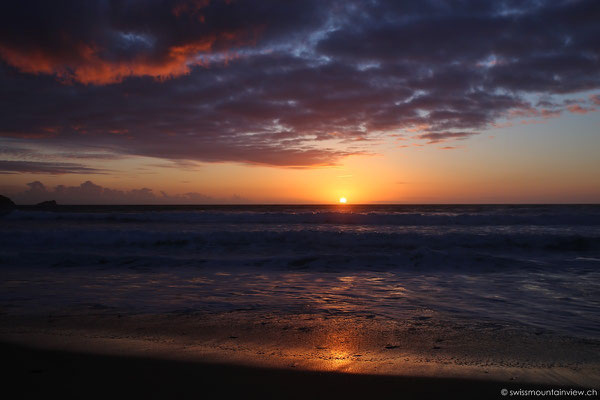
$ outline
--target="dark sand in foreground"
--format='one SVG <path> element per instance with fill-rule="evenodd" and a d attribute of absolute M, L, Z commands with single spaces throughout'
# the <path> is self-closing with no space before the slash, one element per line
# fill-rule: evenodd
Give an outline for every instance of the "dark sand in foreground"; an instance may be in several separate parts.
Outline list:
<path fill-rule="evenodd" d="M 569 388 L 599 389 L 600 383 L 600 341 L 559 335 L 539 330 L 517 330 L 492 323 L 477 326 L 433 319 L 391 320 L 378 317 L 332 316 L 313 314 L 280 315 L 240 310 L 235 312 L 217 313 L 127 314 L 96 313 L 32 316 L 0 315 L 0 340 L 4 366 L 11 366 L 5 376 L 8 385 L 18 388 L 29 398 L 36 398 L 35 394 L 67 393 L 75 397 L 183 398 L 202 398 L 209 392 L 215 395 L 238 394 L 242 397 L 309 398 L 394 398 L 421 397 L 425 394 L 448 396 L 452 394 L 482 398 L 501 398 L 500 390 L 530 388 L 544 389 Z"/>
<path fill-rule="evenodd" d="M 475 398 L 486 399 L 503 397 L 499 392 L 504 388 L 509 390 L 530 389 L 547 390 L 550 386 L 519 383 L 502 383 L 488 380 L 399 376 L 343 373 L 262 368 L 200 362 L 163 360 L 150 358 L 115 356 L 42 350 L 10 344 L 0 344 L 0 351 L 5 366 L 11 366 L 4 374 L 5 384 L 2 391 L 15 394 L 9 398 L 49 398 L 56 394 L 59 398 L 146 399 L 150 398 L 171 399 L 273 398 L 282 399 L 333 399 L 356 398 L 370 399 L 381 398 Z"/>

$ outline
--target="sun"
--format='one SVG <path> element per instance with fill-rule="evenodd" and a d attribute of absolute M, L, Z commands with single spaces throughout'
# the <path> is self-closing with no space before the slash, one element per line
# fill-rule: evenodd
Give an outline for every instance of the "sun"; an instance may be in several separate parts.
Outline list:
<path fill-rule="evenodd" d="M 343 204 L 347 203 L 347 199 L 345 197 L 341 197 L 339 200 L 340 203 Z"/>

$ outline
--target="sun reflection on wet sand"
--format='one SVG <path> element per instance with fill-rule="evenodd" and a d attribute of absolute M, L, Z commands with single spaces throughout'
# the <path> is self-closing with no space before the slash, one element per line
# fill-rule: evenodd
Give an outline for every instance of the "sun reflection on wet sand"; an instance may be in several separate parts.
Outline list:
<path fill-rule="evenodd" d="M 355 360 L 350 355 L 358 353 L 358 342 L 355 335 L 347 331 L 336 331 L 334 332 L 326 332 L 316 339 L 319 344 L 316 349 L 320 351 L 318 358 L 321 364 L 319 369 L 333 371 L 341 371 L 350 372 L 357 369 L 353 365 Z"/>
<path fill-rule="evenodd" d="M 297 368 L 321 371 L 330 371 L 360 373 L 368 370 L 368 364 L 378 358 L 372 340 L 372 332 L 368 333 L 367 325 L 371 325 L 374 321 L 365 321 L 354 317 L 331 316 L 309 319 L 301 324 L 310 323 L 305 329 L 301 330 L 302 334 L 296 335 L 294 339 L 293 350 L 288 347 L 291 343 L 284 346 L 284 357 L 289 357 Z M 292 338 L 285 339 L 281 335 L 278 339 L 286 342 Z"/>

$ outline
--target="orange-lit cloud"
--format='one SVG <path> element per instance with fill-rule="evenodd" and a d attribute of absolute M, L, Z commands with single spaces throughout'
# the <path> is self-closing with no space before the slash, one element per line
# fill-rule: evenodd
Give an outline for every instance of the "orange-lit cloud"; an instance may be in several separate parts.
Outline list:
<path fill-rule="evenodd" d="M 588 113 L 597 110 L 594 108 L 585 108 L 581 106 L 578 104 L 574 104 L 572 105 L 567 107 L 570 112 L 578 114 L 586 114 Z"/>
<path fill-rule="evenodd" d="M 160 58 L 145 54 L 139 55 L 127 60 L 112 60 L 102 56 L 103 50 L 94 44 L 80 43 L 74 43 L 71 48 L 71 53 L 67 59 L 60 54 L 55 54 L 42 48 L 31 50 L 0 43 L 0 57 L 6 62 L 23 72 L 37 74 L 55 74 L 59 80 L 66 83 L 75 82 L 99 85 L 117 83 L 128 77 L 140 77 L 147 76 L 163 80 L 190 73 L 191 66 L 207 66 L 210 62 L 202 55 L 209 56 L 218 42 L 222 46 L 226 43 L 232 46 L 244 43 L 245 33 L 225 32 L 217 34 L 213 34 L 189 43 L 170 46 Z M 223 59 L 228 59 L 226 54 Z M 254 39 L 250 38 L 247 43 Z"/>
<path fill-rule="evenodd" d="M 129 77 L 150 77 L 163 80 L 188 74 L 193 66 L 205 66 L 217 62 L 227 62 L 239 47 L 254 46 L 267 21 L 259 17 L 227 21 L 222 19 L 230 10 L 228 3 L 221 0 L 194 0 L 170 2 L 124 3 L 112 3 L 92 0 L 84 5 L 76 2 L 60 7 L 52 3 L 39 2 L 30 6 L 13 5 L 5 10 L 5 15 L 15 14 L 13 18 L 0 21 L 5 26 L 4 32 L 0 32 L 0 60 L 24 73 L 55 75 L 60 82 L 100 85 L 119 83 Z M 207 16 L 199 16 L 197 12 L 211 5 Z M 14 18 L 23 18 L 20 24 L 13 23 Z"/>

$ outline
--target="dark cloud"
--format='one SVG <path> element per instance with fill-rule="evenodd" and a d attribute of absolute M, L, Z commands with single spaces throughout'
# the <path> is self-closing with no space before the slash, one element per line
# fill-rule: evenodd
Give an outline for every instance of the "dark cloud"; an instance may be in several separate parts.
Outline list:
<path fill-rule="evenodd" d="M 74 163 L 50 162 L 18 161 L 0 160 L 0 174 L 29 173 L 59 175 L 66 174 L 96 174 L 105 172 L 104 170 L 87 167 L 85 165 Z"/>
<path fill-rule="evenodd" d="M 7 142 L 4 147 L 0 147 L 0 158 L 15 158 L 19 160 L 50 160 L 65 159 L 98 160 L 114 160 L 122 158 L 118 155 L 109 153 L 91 152 L 60 152 L 52 153 L 42 152 L 34 149 L 15 146 Z M 1 160 L 5 162 L 10 160 Z"/>
<path fill-rule="evenodd" d="M 290 167 L 332 165 L 348 155 L 369 153 L 369 139 L 404 130 L 429 143 L 470 137 L 505 117 L 554 118 L 569 106 L 554 97 L 600 88 L 600 3 L 594 0 L 541 2 L 537 1 L 304 1 L 131 1 L 115 2 L 96 0 L 87 2 L 10 2 L 0 17 L 0 79 L 0 135 L 15 141 L 57 148 L 68 146 L 70 155 L 91 144 L 99 151 L 116 155 L 144 155 L 177 161 L 234 162 Z M 593 107 L 582 103 L 578 107 L 592 112 Z"/>
<path fill-rule="evenodd" d="M 360 12 L 352 13 L 349 21 L 318 44 L 318 48 L 322 53 L 351 62 L 382 62 L 390 64 L 407 64 L 426 73 L 443 71 L 450 66 L 466 68 L 472 77 L 463 74 L 461 81 L 470 84 L 480 84 L 488 90 L 500 89 L 564 93 L 597 88 L 600 82 L 598 70 L 600 47 L 594 38 L 600 36 L 600 27 L 597 23 L 600 13 L 600 3 L 592 0 L 543 2 L 537 1 L 425 1 L 418 5 L 393 4 L 393 2 L 370 2 L 359 5 Z"/>
<path fill-rule="evenodd" d="M 59 185 L 53 188 L 46 187 L 42 182 L 35 181 L 27 184 L 28 189 L 18 192 L 10 193 L 11 197 L 19 204 L 34 204 L 51 199 L 56 201 L 60 204 L 145 204 L 212 204 L 221 202 L 234 203 L 242 203 L 248 201 L 240 196 L 234 195 L 225 199 L 215 198 L 194 192 L 177 195 L 169 195 L 162 191 L 156 195 L 152 189 L 146 188 L 135 189 L 126 191 L 104 187 L 87 181 L 77 186 L 71 186 Z"/>
<path fill-rule="evenodd" d="M 112 84 L 133 76 L 148 76 L 160 79 L 167 79 L 189 73 L 192 66 L 207 66 L 214 62 L 224 62 L 239 55 L 245 48 L 255 46 L 258 40 L 267 43 L 274 37 L 280 40 L 318 23 L 318 2 L 302 1 L 279 2 L 275 0 L 256 2 L 204 1 L 184 0 L 170 1 L 148 0 L 110 1 L 97 0 L 48 2 L 40 0 L 24 2 L 11 2 L 4 5 L 0 25 L 0 56 L 9 64 L 24 72 L 39 74 L 52 74 L 62 81 L 89 84 Z"/>

